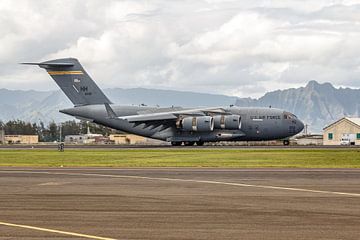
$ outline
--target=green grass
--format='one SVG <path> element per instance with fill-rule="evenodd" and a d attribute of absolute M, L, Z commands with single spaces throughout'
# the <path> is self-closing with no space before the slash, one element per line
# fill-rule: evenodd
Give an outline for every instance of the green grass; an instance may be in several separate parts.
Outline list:
<path fill-rule="evenodd" d="M 302 168 L 360 168 L 360 150 L 356 149 L 272 149 L 270 150 L 258 149 L 189 149 L 185 149 L 135 150 L 130 149 L 108 150 L 89 149 L 83 150 L 74 150 L 66 149 L 64 153 L 53 150 L 0 150 L 0 166 L 10 166 L 55 167 L 61 166 L 68 167 L 100 166 L 105 167 L 239 167 L 243 168 L 258 167 L 279 167 Z"/>

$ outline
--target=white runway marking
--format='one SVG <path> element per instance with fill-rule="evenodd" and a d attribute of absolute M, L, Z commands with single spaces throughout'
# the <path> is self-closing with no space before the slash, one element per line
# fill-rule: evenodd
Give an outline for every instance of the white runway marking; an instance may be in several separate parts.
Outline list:
<path fill-rule="evenodd" d="M 90 239 L 105 240 L 115 240 L 117 239 L 102 237 L 96 236 L 83 234 L 71 232 L 57 230 L 44 228 L 37 227 L 25 225 L 16 224 L 4 222 L 0 222 L 0 225 L 4 225 L 5 226 L 22 228 L 40 231 L 45 232 L 55 233 L 64 235 L 68 235 L 73 236 L 86 238 Z"/>
<path fill-rule="evenodd" d="M 174 178 L 152 177 L 139 176 L 131 175 L 114 175 L 106 174 L 84 173 L 78 173 L 56 172 L 50 172 L 18 171 L 0 171 L 0 173 L 16 173 L 39 174 L 57 175 L 80 176 L 92 176 L 99 177 L 122 178 L 140 179 L 153 180 L 167 181 L 180 182 L 188 182 L 199 183 L 212 184 L 233 186 L 246 187 L 259 188 L 266 189 L 285 190 L 290 191 L 305 192 L 326 194 L 330 194 L 347 196 L 356 197 L 360 197 L 360 193 L 353 193 L 330 191 L 318 190 L 298 188 L 286 187 L 266 185 L 260 185 L 240 183 L 227 182 L 207 180 L 182 179 Z"/>
<path fill-rule="evenodd" d="M 71 168 L 65 167 L 67 168 L 55 169 L 58 171 L 74 171 L 85 170 L 108 171 L 114 171 L 118 170 L 129 171 L 146 171 L 151 170 L 162 171 L 166 171 L 170 170 L 176 172 L 185 170 L 191 172 L 309 172 L 307 173 L 316 172 L 338 172 L 355 173 L 359 173 L 360 169 L 328 169 L 330 168 L 324 169 L 307 169 L 295 168 L 287 169 L 265 168 L 261 168 L 251 169 L 253 168 L 245 169 L 231 169 L 233 168 L 225 169 L 219 169 L 208 167 L 195 168 L 191 168 L 181 167 L 182 168 L 175 167 L 157 168 L 159 167 L 136 168 L 95 168 L 97 169 L 91 168 Z M 40 169 L 37 168 L 28 168 L 24 169 L 20 168 L 16 168 L 16 170 L 10 169 L 7 171 L 36 171 Z M 54 170 L 54 168 L 41 168 L 41 170 L 50 171 Z M 6 171 L 8 169 L 4 169 L 0 171 Z"/>
<path fill-rule="evenodd" d="M 59 186 L 67 184 L 69 184 L 72 182 L 48 182 L 39 184 L 37 185 L 41 186 Z"/>

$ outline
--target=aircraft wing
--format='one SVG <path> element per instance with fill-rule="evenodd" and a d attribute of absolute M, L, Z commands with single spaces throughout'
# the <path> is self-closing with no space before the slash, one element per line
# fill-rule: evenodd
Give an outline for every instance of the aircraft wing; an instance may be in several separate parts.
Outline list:
<path fill-rule="evenodd" d="M 204 108 L 192 109 L 172 111 L 166 112 L 146 113 L 138 114 L 139 115 L 124 116 L 116 117 L 118 119 L 126 120 L 133 123 L 142 122 L 160 121 L 167 120 L 176 120 L 181 116 L 195 116 L 216 115 L 220 115 L 218 114 L 226 115 L 231 114 L 224 109 L 220 107 L 218 108 Z M 115 118 L 115 112 L 111 109 L 110 105 L 106 104 L 105 105 L 109 118 Z"/>
<path fill-rule="evenodd" d="M 211 114 L 213 115 L 222 114 L 229 114 L 224 109 L 220 108 L 205 108 L 201 109 L 196 109 L 184 110 L 169 112 L 150 113 L 148 114 L 146 113 L 137 115 L 127 116 L 117 117 L 120 119 L 126 120 L 130 122 L 145 122 L 154 121 L 171 120 L 175 120 L 179 118 L 181 116 L 203 116 Z"/>
<path fill-rule="evenodd" d="M 126 120 L 130 122 L 146 122 L 153 121 L 172 120 L 176 120 L 178 117 L 174 114 L 172 113 L 166 112 L 164 113 L 159 113 L 143 114 L 130 116 L 126 116 L 118 117 L 118 119 L 121 119 Z"/>

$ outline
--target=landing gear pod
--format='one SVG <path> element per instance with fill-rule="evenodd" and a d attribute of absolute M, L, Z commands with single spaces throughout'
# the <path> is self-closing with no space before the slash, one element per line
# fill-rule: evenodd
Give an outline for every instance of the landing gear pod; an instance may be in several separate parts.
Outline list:
<path fill-rule="evenodd" d="M 214 124 L 216 129 L 222 129 L 233 130 L 237 130 L 241 129 L 241 116 L 237 115 L 216 115 L 218 116 L 214 116 Z"/>
<path fill-rule="evenodd" d="M 185 131 L 204 132 L 208 132 L 213 131 L 214 127 L 214 118 L 210 116 L 202 116 L 200 117 L 187 117 L 182 120 L 182 129 Z"/>

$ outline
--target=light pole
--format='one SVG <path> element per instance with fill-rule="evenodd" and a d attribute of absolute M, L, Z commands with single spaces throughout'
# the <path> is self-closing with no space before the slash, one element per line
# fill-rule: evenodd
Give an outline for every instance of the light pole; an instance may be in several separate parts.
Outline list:
<path fill-rule="evenodd" d="M 62 123 L 60 123 L 59 130 L 60 134 L 59 138 L 59 142 L 62 143 Z"/>
<path fill-rule="evenodd" d="M 58 145 L 58 151 L 63 152 L 64 150 L 64 144 L 62 142 L 62 123 L 60 123 L 59 130 L 60 135 L 59 139 L 60 143 Z M 63 166 L 62 164 L 61 166 Z"/>

